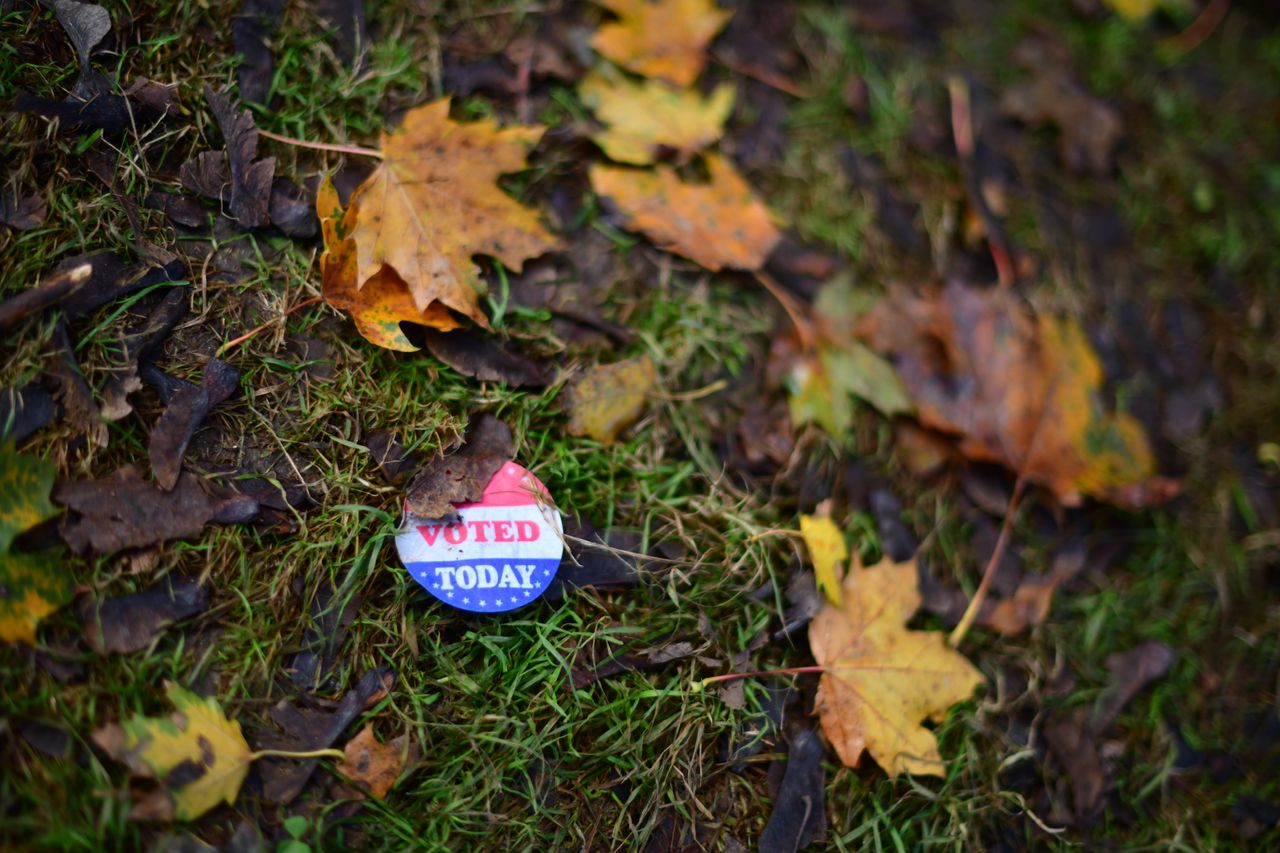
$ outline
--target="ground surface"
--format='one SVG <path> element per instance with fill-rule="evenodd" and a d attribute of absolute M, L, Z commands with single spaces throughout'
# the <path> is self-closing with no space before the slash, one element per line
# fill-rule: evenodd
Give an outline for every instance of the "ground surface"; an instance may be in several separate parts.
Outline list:
<path fill-rule="evenodd" d="M 152 190 L 178 191 L 177 164 L 221 143 L 200 90 L 237 83 L 231 16 L 217 3 L 108 4 L 115 29 L 93 61 L 126 86 L 139 76 L 177 86 L 178 114 L 117 136 L 114 195 L 89 165 L 111 140 L 17 112 L 0 118 L 0 163 L 49 206 L 43 224 L 21 231 L 0 226 L 0 295 L 12 296 L 79 252 L 112 251 L 134 263 L 148 241 L 178 256 L 190 305 L 158 362 L 169 375 L 196 380 L 216 347 L 267 321 L 277 321 L 224 356 L 241 371 L 240 393 L 212 413 L 190 447 L 186 468 L 233 483 L 260 476 L 299 501 L 264 523 L 207 527 L 201 536 L 132 555 L 66 556 L 82 601 L 136 592 L 170 576 L 207 577 L 210 605 L 131 654 L 96 654 L 84 642 L 76 604 L 45 620 L 36 646 L 1 648 L 0 838 L 33 849 L 135 849 L 193 836 L 221 846 L 246 817 L 275 848 L 288 814 L 305 816 L 299 838 L 317 849 L 736 849 L 756 847 L 772 811 L 788 743 L 809 727 L 816 674 L 747 679 L 742 709 L 692 685 L 711 674 L 812 664 L 803 635 L 777 640 L 789 575 L 800 565 L 796 517 L 827 497 L 866 560 L 921 543 L 935 578 L 971 593 L 990 553 L 1013 477 L 956 465 L 924 478 L 903 465 L 890 423 L 867 408 L 845 436 L 790 429 L 766 378 L 770 342 L 788 327 L 778 303 L 749 276 L 708 274 L 623 232 L 586 189 L 578 127 L 588 118 L 570 86 L 544 80 L 522 90 L 515 64 L 493 59 L 518 36 L 546 35 L 552 14 L 595 23 L 599 10 L 550 4 L 390 2 L 368 5 L 368 48 L 358 69 L 340 59 L 314 7 L 290 1 L 274 34 L 269 106 L 252 106 L 259 128 L 303 140 L 369 145 L 410 106 L 453 93 L 456 117 L 528 115 L 555 128 L 510 190 L 546 210 L 572 247 L 574 293 L 632 332 L 623 344 L 495 296 L 496 331 L 563 369 L 549 389 L 530 391 L 469 379 L 427 355 L 379 351 L 323 304 L 280 315 L 317 291 L 317 240 L 233 227 L 183 228 L 143 202 Z M 1012 572 L 1043 573 L 1063 553 L 1084 553 L 1086 562 L 1033 631 L 1010 639 L 976 628 L 962 646 L 991 682 L 938 727 L 947 778 L 891 781 L 869 761 L 852 770 L 825 753 L 825 849 L 1239 848 L 1275 845 L 1280 809 L 1277 459 L 1280 272 L 1280 35 L 1266 3 L 1240 4 L 1192 49 L 1168 43 L 1196 18 L 1197 2 L 1134 24 L 1081 2 L 925 3 L 773 4 L 731 25 L 707 76 L 737 82 L 740 102 L 723 145 L 827 275 L 842 274 L 872 297 L 889 285 L 957 275 L 981 284 L 997 277 L 956 158 L 947 81 L 964 80 L 985 126 L 984 192 L 1024 264 L 1017 286 L 1035 306 L 1080 318 L 1103 358 L 1109 394 L 1146 424 L 1165 474 L 1183 479 L 1182 498 L 1137 514 L 1090 504 L 1069 511 L 1032 492 L 1015 518 Z M 652 555 L 645 584 L 571 592 L 500 619 L 470 617 L 432 602 L 398 564 L 391 543 L 403 491 L 370 461 L 369 435 L 385 428 L 428 457 L 482 409 L 512 426 L 519 457 L 571 511 L 633 551 Z M 236 803 L 177 828 L 129 820 L 127 772 L 89 745 L 93 729 L 135 713 L 161 714 L 166 679 L 217 697 L 253 738 L 279 699 L 337 698 L 378 667 L 394 671 L 394 685 L 362 714 L 384 740 L 408 733 L 423 757 L 384 800 L 352 805 L 327 762 L 290 805 L 269 803 L 255 770 Z M 1099 168 L 1068 169 L 1057 130 L 997 118 L 995 102 L 1030 73 L 1014 57 L 1029 35 L 1062 50 L 1079 84 L 1117 109 L 1124 127 L 1117 149 Z M 661 379 L 644 418 L 609 446 L 567 435 L 560 388 L 582 366 L 641 353 L 652 356 Z M 49 11 L 0 3 L 0 103 L 26 92 L 61 99 L 78 73 L 75 54 Z M 97 477 L 146 457 L 147 435 L 163 406 L 150 386 L 92 451 L 71 418 L 57 419 L 22 444 L 72 478 Z M 1107 658 L 1154 639 L 1177 653 L 1169 672 L 1126 704 L 1105 730 L 1081 735 L 1102 765 L 1091 775 L 1043 733 L 1098 700 L 1109 680 Z M 71 323 L 75 359 L 100 398 L 120 329 L 149 313 L 166 288 L 147 289 Z M 49 369 L 56 311 L 4 332 L 0 387 L 24 387 Z M 280 174 L 306 186 L 350 159 L 263 140 Z M 581 676 L 614 651 L 642 652 L 690 642 L 696 655 L 583 683 Z M 314 685 L 288 671 L 320 626 L 334 646 Z M 783 434 L 780 453 L 758 451 L 760 420 Z M 805 300 L 814 293 L 792 263 L 783 282 Z M 767 62 L 746 37 L 754 32 L 781 57 Z"/>

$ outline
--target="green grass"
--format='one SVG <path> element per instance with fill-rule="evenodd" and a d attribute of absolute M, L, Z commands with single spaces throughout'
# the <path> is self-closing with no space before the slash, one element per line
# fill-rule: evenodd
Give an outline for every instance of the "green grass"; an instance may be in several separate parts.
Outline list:
<path fill-rule="evenodd" d="M 361 717 L 385 740 L 408 732 L 424 759 L 384 802 L 369 802 L 353 816 L 323 794 L 291 808 L 310 821 L 299 837 L 317 849 L 628 849 L 640 846 L 665 819 L 700 828 L 711 847 L 756 842 L 769 814 L 764 771 L 778 748 L 774 739 L 738 773 L 723 757 L 753 731 L 765 684 L 812 690 L 812 678 L 751 681 L 743 712 L 691 687 L 776 624 L 782 600 L 745 597 L 769 579 L 782 587 L 798 547 L 778 530 L 796 527 L 797 486 L 745 481 L 724 470 L 721 443 L 741 394 L 684 394 L 752 374 L 774 331 L 769 298 L 751 283 L 678 265 L 664 278 L 588 204 L 583 224 L 611 235 L 628 274 L 608 301 L 638 336 L 612 353 L 565 349 L 543 313 L 508 309 L 499 330 L 569 368 L 646 352 L 658 364 L 662 385 L 642 423 L 610 447 L 567 435 L 558 384 L 540 394 L 471 382 L 429 357 L 376 351 L 329 309 L 308 309 L 264 330 L 226 356 L 244 371 L 241 395 L 215 411 L 199 437 L 219 475 L 242 464 L 282 483 L 308 482 L 314 502 L 294 515 L 295 532 L 210 527 L 199 541 L 171 543 L 138 575 L 120 558 L 66 559 L 78 585 L 95 595 L 127 595 L 173 572 L 207 575 L 215 593 L 212 609 L 133 655 L 95 656 L 75 644 L 80 621 L 71 607 L 45 621 L 42 653 L 83 665 L 84 680 L 60 684 L 30 649 L 0 648 L 0 705 L 9 724 L 0 752 L 0 840 L 41 849 L 139 849 L 168 831 L 128 821 L 127 773 L 89 748 L 93 729 L 135 713 L 164 713 L 164 680 L 212 693 L 253 733 L 274 701 L 295 695 L 281 673 L 310 626 L 312 597 L 326 583 L 362 601 L 336 661 L 335 683 L 347 687 L 373 666 L 396 670 L 395 689 Z M 964 198 L 955 169 L 906 145 L 920 102 L 945 98 L 945 76 L 959 68 L 994 87 L 1023 79 L 1004 57 L 1035 20 L 1058 21 L 1076 56 L 1097 55 L 1085 79 L 1125 107 L 1128 137 L 1115 180 L 1057 178 L 1065 198 L 1114 204 L 1132 230 L 1141 283 L 1152 299 L 1179 294 L 1231 317 L 1209 276 L 1225 270 L 1263 315 L 1214 350 L 1220 364 L 1241 366 L 1230 387 L 1237 405 L 1191 446 L 1186 501 L 1139 517 L 1099 513 L 1096 540 L 1122 535 L 1130 546 L 1120 566 L 1091 568 L 1057 599 L 1050 622 L 1019 639 L 974 632 L 965 646 L 993 684 L 938 727 L 947 778 L 890 781 L 868 761 L 856 770 L 828 760 L 829 849 L 902 851 L 1077 844 L 1196 849 L 1242 846 L 1229 807 L 1242 794 L 1275 799 L 1278 783 L 1251 766 L 1225 785 L 1172 770 L 1171 718 L 1195 747 L 1249 753 L 1246 717 L 1273 702 L 1276 619 L 1261 594 L 1269 551 L 1245 549 L 1231 525 L 1238 487 L 1215 448 L 1274 439 L 1261 425 L 1276 423 L 1274 300 L 1278 277 L 1275 128 L 1261 129 L 1197 92 L 1182 67 L 1202 61 L 1230 82 L 1249 80 L 1256 62 L 1275 69 L 1280 43 L 1225 27 L 1196 57 L 1174 63 L 1151 53 L 1153 34 L 1115 21 L 1079 21 L 1049 2 L 1018 4 L 994 22 L 964 20 L 927 56 L 858 31 L 844 11 L 806 2 L 796 32 L 811 69 L 810 99 L 792 103 L 787 154 L 760 186 L 803 236 L 840 252 L 869 291 L 912 272 L 875 230 L 874 214 L 840 177 L 841 144 L 881 156 L 889 183 L 922 204 L 923 226 L 934 235 Z M 479 407 L 512 425 L 520 455 L 562 504 L 598 526 L 628 528 L 679 556 L 653 583 L 610 593 L 579 592 L 499 618 L 469 617 L 433 601 L 400 566 L 391 541 L 403 492 L 380 479 L 362 444 L 369 430 L 390 426 L 425 454 L 447 442 Z M 369 7 L 377 37 L 362 71 L 338 63 L 306 4 L 290 4 L 274 44 L 273 108 L 252 107 L 260 127 L 296 138 L 373 146 L 388 114 L 441 94 L 437 54 L 451 24 L 495 35 L 530 11 L 501 16 L 499 4 L 454 3 L 435 20 L 391 1 Z M 1053 802 L 1007 781 L 1011 767 L 1056 785 L 1052 769 L 1005 728 L 1008 716 L 1091 704 L 1107 682 L 1106 656 L 1151 638 L 1180 651 L 1174 670 L 1118 717 L 1117 808 L 1092 829 L 1046 834 Z M 180 0 L 135 7 L 117 73 L 179 82 L 183 116 L 159 131 L 122 140 L 121 191 L 139 204 L 150 189 L 177 189 L 159 167 L 221 142 L 200 90 L 235 80 L 225 14 Z M 211 349 L 316 293 L 315 246 L 247 236 L 212 244 L 176 238 L 160 213 L 141 209 L 144 236 L 189 257 L 192 313 L 166 350 L 165 370 L 194 379 Z M 0 229 L 0 294 L 16 293 L 76 252 L 110 250 L 136 258 L 135 235 L 118 203 L 83 166 L 79 152 L 96 140 L 56 134 L 39 118 L 4 117 L 0 159 L 50 206 L 45 225 L 22 233 Z M 912 479 L 890 455 L 890 427 L 864 411 L 851 437 L 805 436 L 812 463 L 828 477 L 854 455 L 894 482 L 935 566 L 972 591 L 980 571 L 953 487 Z M 33 39 L 61 39 L 49 12 L 0 18 L 0 99 L 26 87 L 45 95 L 70 86 L 74 62 L 68 45 L 55 60 L 30 48 Z M 142 459 L 159 404 L 144 391 L 135 414 L 111 426 L 111 445 L 85 458 L 69 454 L 67 427 L 44 429 L 26 449 L 58 461 L 65 476 L 91 477 Z M 578 653 L 594 646 L 647 650 L 676 639 L 695 643 L 699 657 L 573 689 L 569 676 Z M 146 308 L 146 298 L 107 306 L 82 324 L 77 353 L 90 385 L 101 392 L 122 319 Z M 0 350 L 0 387 L 36 378 L 53 322 L 33 319 Z M 14 732 L 23 720 L 54 721 L 72 734 L 73 757 L 54 761 L 26 747 Z M 1007 220 L 1017 245 L 1053 258 L 1033 198 L 1013 196 Z M 337 157 L 264 142 L 280 173 L 300 181 L 337 164 Z M 1105 310 L 1080 282 L 1044 278 L 1034 291 L 1051 304 Z M 511 181 L 516 192 L 537 199 L 571 166 L 548 159 Z M 756 669 L 810 664 L 807 648 L 775 641 L 751 655 Z M 292 344 L 303 335 L 329 345 L 333 377 L 311 378 Z M 873 518 L 851 511 L 841 519 L 868 561 L 880 548 Z M 861 124 L 841 102 L 848 75 L 861 75 L 870 92 L 871 120 Z M 205 257 L 241 247 L 249 262 L 229 279 L 203 275 Z M 1014 539 L 1034 567 L 1051 548 L 1027 513 Z M 187 829 L 211 843 L 227 839 L 237 817 L 223 808 Z M 272 832 L 283 816 L 246 789 L 236 808 Z M 540 108 L 549 124 L 581 117 L 567 89 Z M 1232 105 L 1251 106 L 1254 88 L 1227 86 Z M 474 97 L 459 109 L 479 116 L 502 107 Z M 1054 131 L 1027 135 L 1052 153 Z M 1070 673 L 1077 686 L 1060 696 L 1054 686 Z"/>

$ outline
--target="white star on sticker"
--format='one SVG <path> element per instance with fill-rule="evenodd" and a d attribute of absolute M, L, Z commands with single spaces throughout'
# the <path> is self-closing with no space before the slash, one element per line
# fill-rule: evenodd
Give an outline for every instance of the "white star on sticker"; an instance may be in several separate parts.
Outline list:
<path fill-rule="evenodd" d="M 451 591 L 446 593 L 447 598 L 453 598 L 455 594 Z"/>
<path fill-rule="evenodd" d="M 471 603 L 469 598 L 468 597 L 464 597 L 463 602 L 465 604 L 469 604 Z"/>
<path fill-rule="evenodd" d="M 530 592 L 526 590 L 523 594 L 526 598 L 530 597 L 531 593 Z"/>
<path fill-rule="evenodd" d="M 544 569 L 544 573 L 543 571 L 544 576 L 549 576 L 551 573 L 549 569 Z"/>

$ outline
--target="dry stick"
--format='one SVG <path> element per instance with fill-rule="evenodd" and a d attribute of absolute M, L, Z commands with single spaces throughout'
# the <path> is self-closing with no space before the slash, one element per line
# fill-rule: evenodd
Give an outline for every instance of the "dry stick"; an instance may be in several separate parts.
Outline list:
<path fill-rule="evenodd" d="M 1185 54 L 1196 48 L 1211 35 L 1225 16 L 1230 7 L 1230 0 L 1211 0 L 1197 17 L 1183 32 L 1166 40 L 1165 45 L 1179 54 Z"/>
<path fill-rule="evenodd" d="M 277 322 L 282 320 L 291 314 L 303 308 L 321 301 L 322 297 L 316 296 L 307 299 L 286 310 L 280 317 L 269 320 L 239 337 L 225 343 L 215 353 L 216 357 L 220 357 L 226 352 L 242 343 Z"/>
<path fill-rule="evenodd" d="M 93 270 L 92 263 L 84 263 L 70 269 L 55 273 L 43 282 L 7 300 L 0 304 L 0 329 L 5 329 L 33 313 L 59 301 L 68 295 L 91 277 Z"/>
<path fill-rule="evenodd" d="M 983 220 L 984 227 L 987 232 L 987 244 L 996 267 L 1001 288 L 1007 288 L 1013 283 L 1016 277 L 1008 250 L 1001 240 L 993 239 L 992 228 L 988 221 L 989 213 L 983 198 L 975 169 L 974 156 L 976 144 L 973 128 L 970 92 L 967 82 L 953 76 L 948 85 L 951 103 L 951 113 L 954 140 L 964 179 L 965 187 L 971 198 L 971 202 Z"/>
<path fill-rule="evenodd" d="M 988 590 L 1008 544 L 1012 528 L 1012 522 L 1026 484 L 1025 475 L 1019 474 L 1006 510 L 998 538 L 979 585 L 960 620 L 951 633 L 948 642 L 953 647 L 958 647 L 975 620 L 986 598 Z"/>

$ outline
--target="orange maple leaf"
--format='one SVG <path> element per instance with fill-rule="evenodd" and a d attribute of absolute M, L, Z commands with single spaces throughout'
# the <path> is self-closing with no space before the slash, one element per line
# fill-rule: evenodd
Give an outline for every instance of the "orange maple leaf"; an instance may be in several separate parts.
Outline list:
<path fill-rule="evenodd" d="M 353 220 L 344 235 L 354 243 L 355 290 L 374 285 L 388 293 L 396 288 L 378 278 L 388 270 L 407 286 L 415 306 L 424 313 L 437 303 L 464 315 L 487 329 L 489 325 L 478 301 L 488 288 L 471 256 L 492 255 L 508 267 L 519 271 L 525 261 L 555 248 L 557 240 L 540 224 L 537 213 L 508 196 L 497 184 L 499 176 L 526 168 L 525 156 L 545 131 L 540 127 L 500 128 L 491 120 L 460 124 L 449 119 L 448 98 L 409 110 L 400 128 L 382 137 L 382 164 L 352 195 Z M 403 313 L 397 308 L 389 309 L 391 316 Z M 365 305 L 381 304 L 364 298 Z"/>
<path fill-rule="evenodd" d="M 665 79 L 679 87 L 687 87 L 696 80 L 705 62 L 705 48 L 733 13 L 716 8 L 713 0 L 598 0 L 599 4 L 619 17 L 619 21 L 602 26 L 591 38 L 591 46 L 603 56 L 638 74 Z"/>
<path fill-rule="evenodd" d="M 424 311 L 416 305 L 407 286 L 392 269 L 384 267 L 361 287 L 357 286 L 356 246 L 348 235 L 358 216 L 358 208 L 353 204 L 342 212 L 336 189 L 327 178 L 317 190 L 317 212 L 321 222 L 325 249 L 320 259 L 323 299 L 332 306 L 350 313 L 358 331 L 370 342 L 388 349 L 408 352 L 417 350 L 400 329 L 400 322 L 412 322 L 446 331 L 459 328 L 462 324 L 441 302 L 432 302 Z"/>
<path fill-rule="evenodd" d="M 716 155 L 707 155 L 706 162 L 710 180 L 707 184 L 684 183 L 672 168 L 659 166 L 654 172 L 597 165 L 590 172 L 592 187 L 597 194 L 609 197 L 627 216 L 627 227 L 644 232 L 662 248 L 684 255 L 714 272 L 726 267 L 750 270 L 759 269 L 781 236 L 771 219 L 767 209 L 732 165 Z"/>

